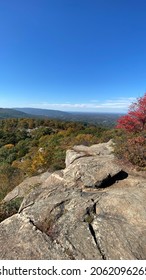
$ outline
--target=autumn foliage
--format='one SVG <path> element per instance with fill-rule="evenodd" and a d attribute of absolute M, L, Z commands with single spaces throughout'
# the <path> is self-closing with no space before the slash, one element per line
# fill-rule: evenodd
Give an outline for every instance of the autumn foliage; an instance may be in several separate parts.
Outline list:
<path fill-rule="evenodd" d="M 121 135 L 117 137 L 115 150 L 118 157 L 126 160 L 130 162 L 142 170 L 146 170 L 146 95 L 145 93 L 143 97 L 137 99 L 137 102 L 133 103 L 132 104 L 129 109 L 128 114 L 120 118 L 119 119 L 116 128 L 121 129 Z"/>
<path fill-rule="evenodd" d="M 129 108 L 128 114 L 119 118 L 117 126 L 117 128 L 120 128 L 125 130 L 129 132 L 140 132 L 146 129 L 146 92 L 143 97 L 137 99 L 137 102 L 132 103 L 132 104 Z"/>

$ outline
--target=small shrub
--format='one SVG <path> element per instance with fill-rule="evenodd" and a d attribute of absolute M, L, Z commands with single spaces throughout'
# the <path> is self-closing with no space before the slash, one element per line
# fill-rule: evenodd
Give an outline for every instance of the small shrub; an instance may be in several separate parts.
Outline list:
<path fill-rule="evenodd" d="M 142 134 L 141 136 L 140 133 L 137 135 L 131 133 L 129 134 L 123 133 L 123 135 L 119 137 L 116 138 L 115 143 L 116 141 L 115 149 L 115 153 L 119 159 L 123 159 L 130 162 L 134 165 L 138 167 L 142 170 L 145 170 L 146 166 L 146 138 L 144 138 Z"/>
<path fill-rule="evenodd" d="M 0 222 L 13 215 L 17 213 L 22 202 L 23 198 L 16 198 L 16 199 L 6 203 L 1 203 L 0 206 Z"/>

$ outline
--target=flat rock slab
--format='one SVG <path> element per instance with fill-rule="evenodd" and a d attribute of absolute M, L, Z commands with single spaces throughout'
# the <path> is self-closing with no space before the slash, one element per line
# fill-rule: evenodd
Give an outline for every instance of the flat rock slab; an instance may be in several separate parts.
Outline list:
<path fill-rule="evenodd" d="M 97 156 L 87 156 L 89 157 L 84 157 L 77 159 L 64 170 L 64 178 L 66 181 L 68 186 L 71 186 L 77 182 L 81 185 L 85 187 L 94 187 L 98 188 L 99 187 L 107 180 L 114 176 L 120 172 L 121 172 L 121 167 L 117 165 L 117 164 L 113 158 L 108 158 L 103 156 L 100 158 Z"/>

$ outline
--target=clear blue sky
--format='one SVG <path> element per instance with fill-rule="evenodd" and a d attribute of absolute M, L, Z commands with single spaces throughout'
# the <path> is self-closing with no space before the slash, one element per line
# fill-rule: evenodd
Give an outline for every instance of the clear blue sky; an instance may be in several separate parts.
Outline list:
<path fill-rule="evenodd" d="M 146 90 L 146 0 L 0 0 L 0 107 L 29 107 L 57 109 L 68 111 L 124 112 L 126 112 L 128 105 L 138 97 L 143 96 Z"/>

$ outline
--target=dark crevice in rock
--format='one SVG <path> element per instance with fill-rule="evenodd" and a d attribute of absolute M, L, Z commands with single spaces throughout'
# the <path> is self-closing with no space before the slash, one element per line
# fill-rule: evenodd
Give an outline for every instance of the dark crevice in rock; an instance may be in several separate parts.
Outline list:
<path fill-rule="evenodd" d="M 95 203 L 91 206 L 86 208 L 86 213 L 84 217 L 84 222 L 88 223 L 89 230 L 93 238 L 98 250 L 99 251 L 101 256 L 103 260 L 106 260 L 106 257 L 103 251 L 97 241 L 94 229 L 93 228 L 92 223 L 94 219 L 96 212 L 96 203 Z"/>
<path fill-rule="evenodd" d="M 103 260 L 106 260 L 107 259 L 105 254 L 101 248 L 96 238 L 95 232 L 92 225 L 90 223 L 89 225 L 89 229 L 92 236 L 97 247 L 97 249 L 98 249 Z"/>
<path fill-rule="evenodd" d="M 106 256 L 99 243 L 97 240 L 96 235 L 94 229 L 92 225 L 92 223 L 95 217 L 96 213 L 96 207 L 98 203 L 101 198 L 100 196 L 99 199 L 92 205 L 86 208 L 86 212 L 84 216 L 84 222 L 88 223 L 89 230 L 95 243 L 98 250 L 103 260 L 106 260 L 107 259 Z"/>
<path fill-rule="evenodd" d="M 96 214 L 96 203 L 94 203 L 93 206 L 93 213 Z"/>
<path fill-rule="evenodd" d="M 83 217 L 83 221 L 89 223 L 87 224 L 91 224 L 94 219 L 94 215 L 96 214 L 96 203 L 93 204 L 93 205 L 86 208 L 86 211 Z"/>
<path fill-rule="evenodd" d="M 59 234 L 59 230 L 55 223 L 55 221 L 50 218 L 50 219 L 35 223 L 32 219 L 29 219 L 29 221 L 36 229 L 37 230 L 41 231 L 44 235 L 45 234 L 50 237 L 51 240 L 53 241 L 57 238 Z"/>
<path fill-rule="evenodd" d="M 29 223 L 33 225 L 34 227 L 42 232 L 43 233 L 43 231 L 41 231 L 42 230 L 38 228 L 32 219 L 29 219 Z"/>
<path fill-rule="evenodd" d="M 55 206 L 50 212 L 51 213 L 49 214 L 54 213 L 55 217 L 55 220 L 57 220 L 63 215 L 64 211 L 64 201 L 56 205 Z M 58 213 L 56 212 L 58 209 Z"/>
<path fill-rule="evenodd" d="M 70 199 L 66 199 L 68 200 L 61 201 L 61 202 L 56 204 L 52 209 L 50 212 L 50 214 L 53 214 L 54 212 L 55 220 L 57 220 L 64 214 L 65 206 L 66 204 L 70 202 Z M 57 211 L 58 209 L 58 213 Z"/>
<path fill-rule="evenodd" d="M 100 186 L 102 188 L 110 187 L 111 186 L 120 180 L 123 180 L 127 178 L 128 177 L 128 173 L 122 170 L 120 172 L 115 175 L 111 177 L 111 175 L 110 175 L 104 180 L 102 182 Z"/>
<path fill-rule="evenodd" d="M 110 174 L 103 180 L 102 181 L 95 184 L 91 186 L 86 186 L 86 188 L 105 188 L 109 187 L 113 185 L 117 182 L 121 180 L 123 180 L 127 178 L 128 177 L 128 173 L 122 170 L 121 171 L 116 174 L 117 175 L 111 176 Z"/>
<path fill-rule="evenodd" d="M 48 215 L 48 216 L 43 219 L 38 221 L 35 224 L 30 218 L 30 223 L 43 233 L 44 233 L 50 237 L 52 241 L 56 240 L 58 237 L 60 233 L 60 230 L 57 224 L 57 221 L 63 216 L 65 209 L 65 205 L 71 200 L 67 199 L 69 200 L 64 200 L 54 205 L 54 206 Z"/>
<path fill-rule="evenodd" d="M 86 208 L 86 213 L 87 215 L 96 214 L 96 203 L 95 203 L 91 206 Z"/>
<path fill-rule="evenodd" d="M 62 207 L 60 208 L 65 207 L 63 206 L 70 202 L 70 199 L 65 199 L 67 200 L 64 200 L 56 204 L 55 205 L 50 212 L 50 213 L 55 209 L 58 207 Z"/>

